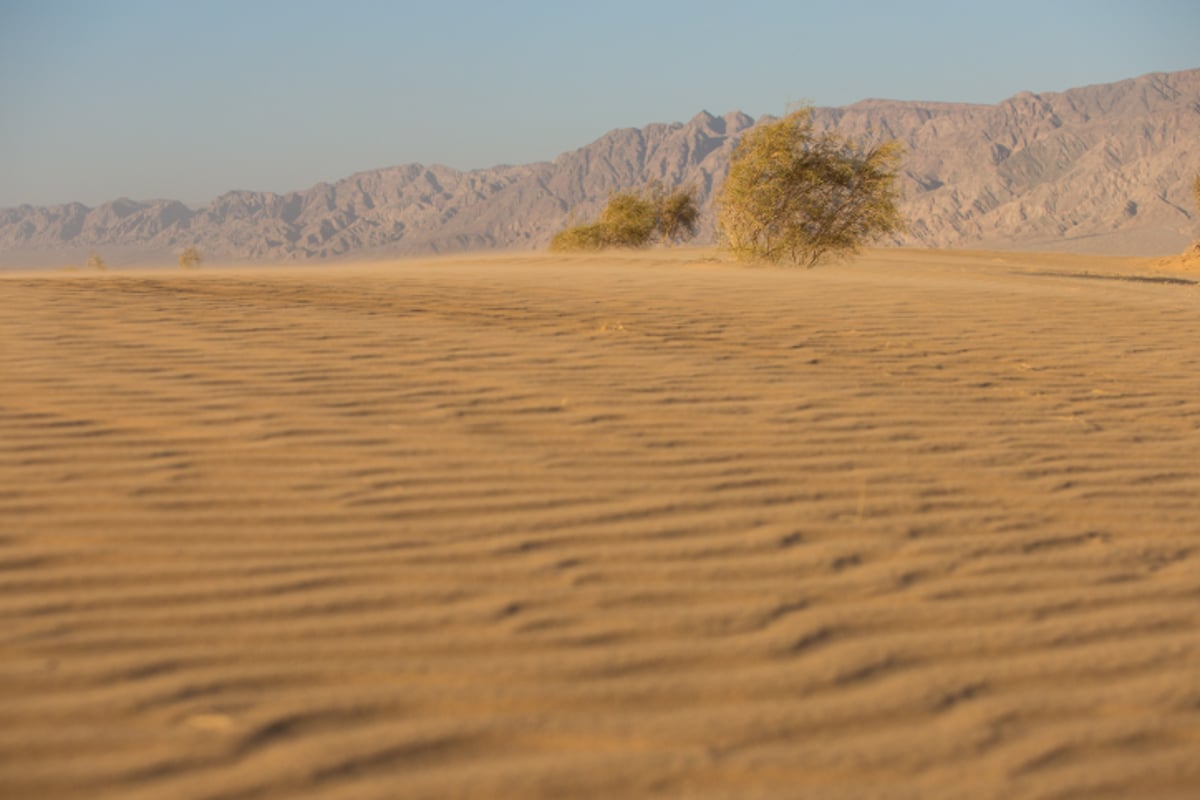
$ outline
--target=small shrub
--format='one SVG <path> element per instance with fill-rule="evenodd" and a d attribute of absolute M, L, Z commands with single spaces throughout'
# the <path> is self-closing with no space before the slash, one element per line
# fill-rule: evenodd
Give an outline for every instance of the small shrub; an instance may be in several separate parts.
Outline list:
<path fill-rule="evenodd" d="M 190 246 L 183 250 L 179 257 L 179 264 L 180 268 L 194 268 L 199 266 L 203 262 L 203 257 L 199 249 L 194 246 Z"/>
<path fill-rule="evenodd" d="M 657 215 L 657 227 L 664 243 L 671 245 L 695 236 L 698 230 L 699 210 L 696 205 L 693 191 L 689 186 L 670 193 L 663 193 L 659 191 L 656 199 Z"/>
<path fill-rule="evenodd" d="M 602 223 L 592 223 L 594 224 L 579 225 L 568 228 L 556 234 L 551 241 L 550 249 L 554 251 L 593 250 L 600 250 L 610 246 L 607 227 Z"/>
<path fill-rule="evenodd" d="M 92 250 L 89 253 L 86 263 L 87 269 L 106 270 L 106 265 L 104 261 L 96 251 Z"/>
<path fill-rule="evenodd" d="M 582 250 L 597 250 L 613 247 L 641 248 L 651 245 L 657 237 L 669 244 L 694 235 L 697 228 L 699 215 L 692 190 L 687 188 L 667 193 L 656 182 L 642 192 L 624 192 L 611 195 L 597 222 L 572 226 L 558 233 L 551 241 L 550 248 L 557 251 Z"/>
<path fill-rule="evenodd" d="M 649 245 L 655 233 L 657 220 L 656 210 L 652 201 L 632 192 L 613 194 L 601 215 L 599 224 L 605 227 L 610 246 L 638 248 Z"/>

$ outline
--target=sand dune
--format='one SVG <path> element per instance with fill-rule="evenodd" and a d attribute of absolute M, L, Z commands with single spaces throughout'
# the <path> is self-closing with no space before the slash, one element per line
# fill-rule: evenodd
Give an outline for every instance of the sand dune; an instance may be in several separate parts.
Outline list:
<path fill-rule="evenodd" d="M 589 258 L 495 257 L 301 269 L 12 274 L 0 278 L 0 792 L 14 798 L 768 797 L 1007 798 L 1194 797 L 1200 766 L 1200 286 L 1139 261 L 1017 254 L 879 251 L 851 264 L 809 271 L 732 267 L 697 251 Z"/>

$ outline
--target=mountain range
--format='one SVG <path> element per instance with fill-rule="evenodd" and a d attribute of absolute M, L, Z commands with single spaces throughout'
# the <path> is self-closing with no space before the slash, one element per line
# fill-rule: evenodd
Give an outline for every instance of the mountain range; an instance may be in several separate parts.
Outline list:
<path fill-rule="evenodd" d="M 466 171 L 415 164 L 372 170 L 291 193 L 230 191 L 197 210 L 174 200 L 137 201 L 121 198 L 93 208 L 77 203 L 44 207 L 23 206 L 0 210 L 0 265 L 41 264 L 77 260 L 90 249 L 131 263 L 168 259 L 186 246 L 197 245 L 209 260 L 284 260 L 426 254 L 469 250 L 542 248 L 562 226 L 594 216 L 612 192 L 653 182 L 694 187 L 704 214 L 697 242 L 714 240 L 713 202 L 739 135 L 760 121 L 738 111 L 718 117 L 703 111 L 688 122 L 613 130 L 590 144 L 546 162 Z M 1191 187 L 1200 166 L 1200 68 L 1051 93 L 1024 92 L 995 105 L 877 100 L 814 110 L 817 127 L 871 139 L 899 138 L 907 148 L 900 178 L 909 230 L 895 244 L 1154 255 L 1178 252 L 1200 233 Z"/>

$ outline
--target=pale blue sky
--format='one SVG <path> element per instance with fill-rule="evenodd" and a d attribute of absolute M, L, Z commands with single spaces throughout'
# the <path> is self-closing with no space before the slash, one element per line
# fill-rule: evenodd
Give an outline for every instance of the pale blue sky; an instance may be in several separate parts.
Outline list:
<path fill-rule="evenodd" d="M 791 100 L 838 106 L 869 97 L 994 103 L 1023 90 L 1054 91 L 1156 72 L 1200 67 L 1199 0 L 944 2 L 801 2 L 784 0 L 535 2 L 522 0 L 398 2 L 275 0 L 0 0 L 0 207 L 80 201 L 92 205 L 122 196 L 144 199 L 167 196 L 198 205 L 229 189 L 289 191 L 368 169 L 411 162 L 440 163 L 462 168 L 545 160 L 590 142 L 611 128 L 686 120 L 702 109 L 719 114 L 738 109 L 754 115 L 783 112 Z"/>

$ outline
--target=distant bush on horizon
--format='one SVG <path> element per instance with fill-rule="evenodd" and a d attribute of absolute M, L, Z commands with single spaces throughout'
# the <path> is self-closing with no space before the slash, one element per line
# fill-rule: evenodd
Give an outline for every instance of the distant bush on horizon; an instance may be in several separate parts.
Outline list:
<path fill-rule="evenodd" d="M 824 261 L 856 254 L 866 244 L 882 236 L 902 231 L 906 226 L 899 208 L 900 193 L 897 184 L 903 145 L 894 140 L 873 143 L 844 136 L 835 131 L 817 132 L 811 107 L 804 106 L 778 121 L 760 125 L 743 136 L 732 154 L 730 170 L 718 201 L 718 225 L 725 246 L 740 260 L 787 261 L 810 268 Z"/>
<path fill-rule="evenodd" d="M 183 250 L 179 257 L 179 264 L 180 268 L 193 268 L 197 267 L 202 263 L 203 259 L 201 251 L 195 246 L 190 246 Z"/>
<path fill-rule="evenodd" d="M 658 240 L 669 246 L 695 235 L 698 229 L 699 215 L 694 192 L 689 186 L 668 193 L 659 183 L 654 183 L 641 192 L 622 192 L 611 195 L 606 206 L 597 222 L 571 226 L 555 235 L 550 244 L 551 251 L 600 250 L 613 247 L 644 248 Z"/>

